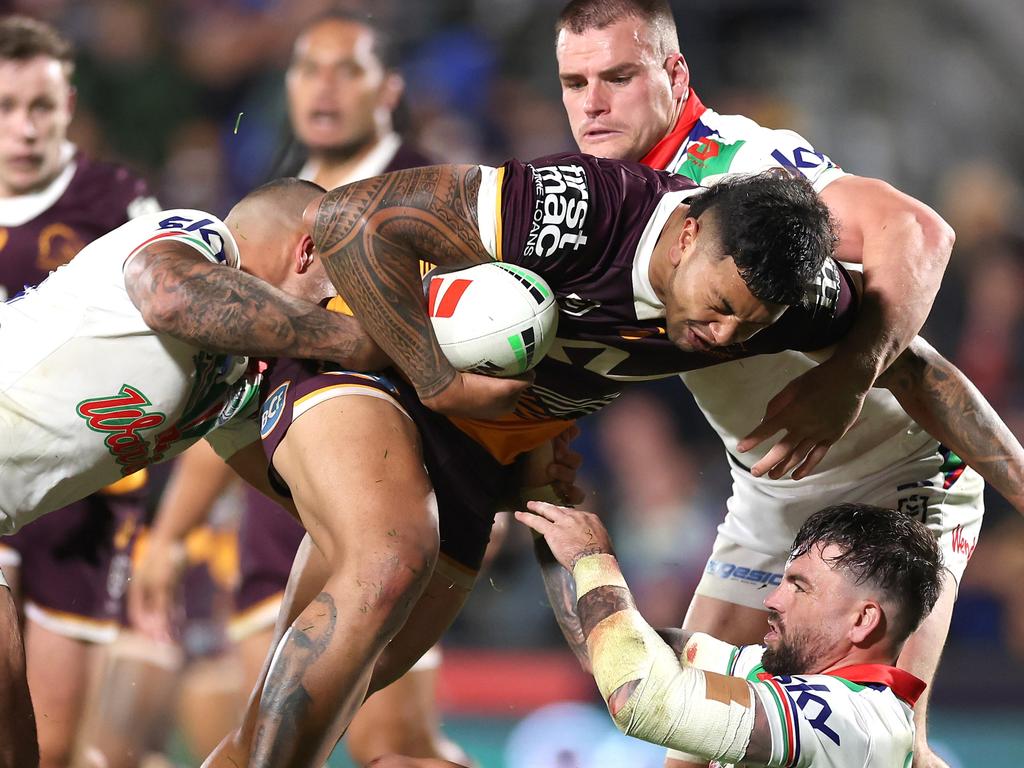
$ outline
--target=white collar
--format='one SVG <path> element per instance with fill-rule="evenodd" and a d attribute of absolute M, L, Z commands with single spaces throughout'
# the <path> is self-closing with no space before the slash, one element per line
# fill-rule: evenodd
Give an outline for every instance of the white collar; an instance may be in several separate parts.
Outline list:
<path fill-rule="evenodd" d="M 377 141 L 373 147 L 360 162 L 355 165 L 347 174 L 331 186 L 337 187 L 352 183 L 381 174 L 391 161 L 401 145 L 401 139 L 395 132 L 390 132 Z M 297 175 L 300 178 L 314 181 L 320 170 L 320 163 L 309 159 Z"/>
<path fill-rule="evenodd" d="M 665 307 L 654 291 L 649 274 L 650 264 L 656 244 L 671 215 L 685 199 L 704 190 L 697 187 L 666 193 L 659 202 L 648 222 L 639 240 L 632 268 L 632 279 L 635 311 L 638 320 L 657 319 L 665 316 Z"/>

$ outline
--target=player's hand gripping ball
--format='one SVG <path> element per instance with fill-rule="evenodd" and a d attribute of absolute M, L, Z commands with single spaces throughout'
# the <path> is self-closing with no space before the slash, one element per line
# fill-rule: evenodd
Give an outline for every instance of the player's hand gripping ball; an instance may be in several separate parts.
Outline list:
<path fill-rule="evenodd" d="M 533 368 L 546 354 L 556 334 L 558 310 L 552 291 L 545 281 L 530 270 L 501 262 L 489 262 L 454 271 L 434 269 L 424 279 L 428 312 L 436 337 L 447 359 L 458 370 L 499 377 L 517 376 Z"/>

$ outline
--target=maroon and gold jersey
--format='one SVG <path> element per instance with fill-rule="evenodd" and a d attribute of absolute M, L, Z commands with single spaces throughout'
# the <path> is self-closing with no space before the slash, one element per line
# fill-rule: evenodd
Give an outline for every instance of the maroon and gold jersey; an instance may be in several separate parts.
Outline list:
<path fill-rule="evenodd" d="M 4 300 L 22 291 L 24 287 L 37 285 L 53 270 L 69 261 L 86 245 L 137 215 L 159 209 L 156 203 L 149 195 L 145 182 L 123 167 L 90 159 L 78 152 L 63 171 L 43 192 L 0 200 L 0 300 Z"/>
<path fill-rule="evenodd" d="M 557 337 L 546 357 L 535 367 L 536 381 L 523 397 L 513 417 L 495 423 L 456 419 L 460 426 L 505 461 L 562 430 L 566 422 L 592 413 L 614 400 L 628 383 L 666 377 L 735 359 L 790 349 L 810 351 L 834 344 L 851 325 L 857 301 L 849 275 L 836 261 L 828 260 L 801 304 L 789 308 L 775 324 L 742 343 L 703 352 L 683 351 L 667 338 L 664 307 L 653 292 L 647 272 L 656 241 L 673 211 L 699 188 L 691 180 L 640 165 L 576 154 L 562 154 L 528 162 L 510 161 L 497 169 L 484 167 L 478 208 L 482 241 L 495 258 L 528 268 L 543 277 L 554 292 L 560 309 Z"/>

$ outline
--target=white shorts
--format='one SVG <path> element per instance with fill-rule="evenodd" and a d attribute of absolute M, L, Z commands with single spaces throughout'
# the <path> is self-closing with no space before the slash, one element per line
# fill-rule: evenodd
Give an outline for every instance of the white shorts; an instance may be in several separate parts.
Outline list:
<path fill-rule="evenodd" d="M 717 538 L 696 593 L 739 605 L 763 610 L 763 600 L 781 581 L 790 547 L 803 522 L 814 512 L 829 505 L 847 502 L 867 503 L 896 509 L 923 521 L 937 537 L 944 565 L 958 584 L 978 540 L 984 509 L 983 500 L 984 480 L 967 466 L 957 475 L 949 470 L 942 453 L 929 449 L 886 471 L 848 483 L 823 485 L 805 481 L 756 479 L 732 460 L 733 495 L 727 501 L 728 513 L 718 529 Z"/>

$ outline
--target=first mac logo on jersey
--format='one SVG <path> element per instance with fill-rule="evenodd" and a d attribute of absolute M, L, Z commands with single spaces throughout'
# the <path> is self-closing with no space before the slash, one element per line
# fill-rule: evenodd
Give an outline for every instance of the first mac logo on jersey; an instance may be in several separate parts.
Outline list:
<path fill-rule="evenodd" d="M 546 257 L 567 246 L 575 250 L 586 244 L 588 237 L 582 233 L 589 206 L 589 193 L 585 170 L 581 165 L 567 164 L 565 165 L 532 167 L 535 187 L 535 204 L 530 231 L 523 253 L 527 256 Z"/>

